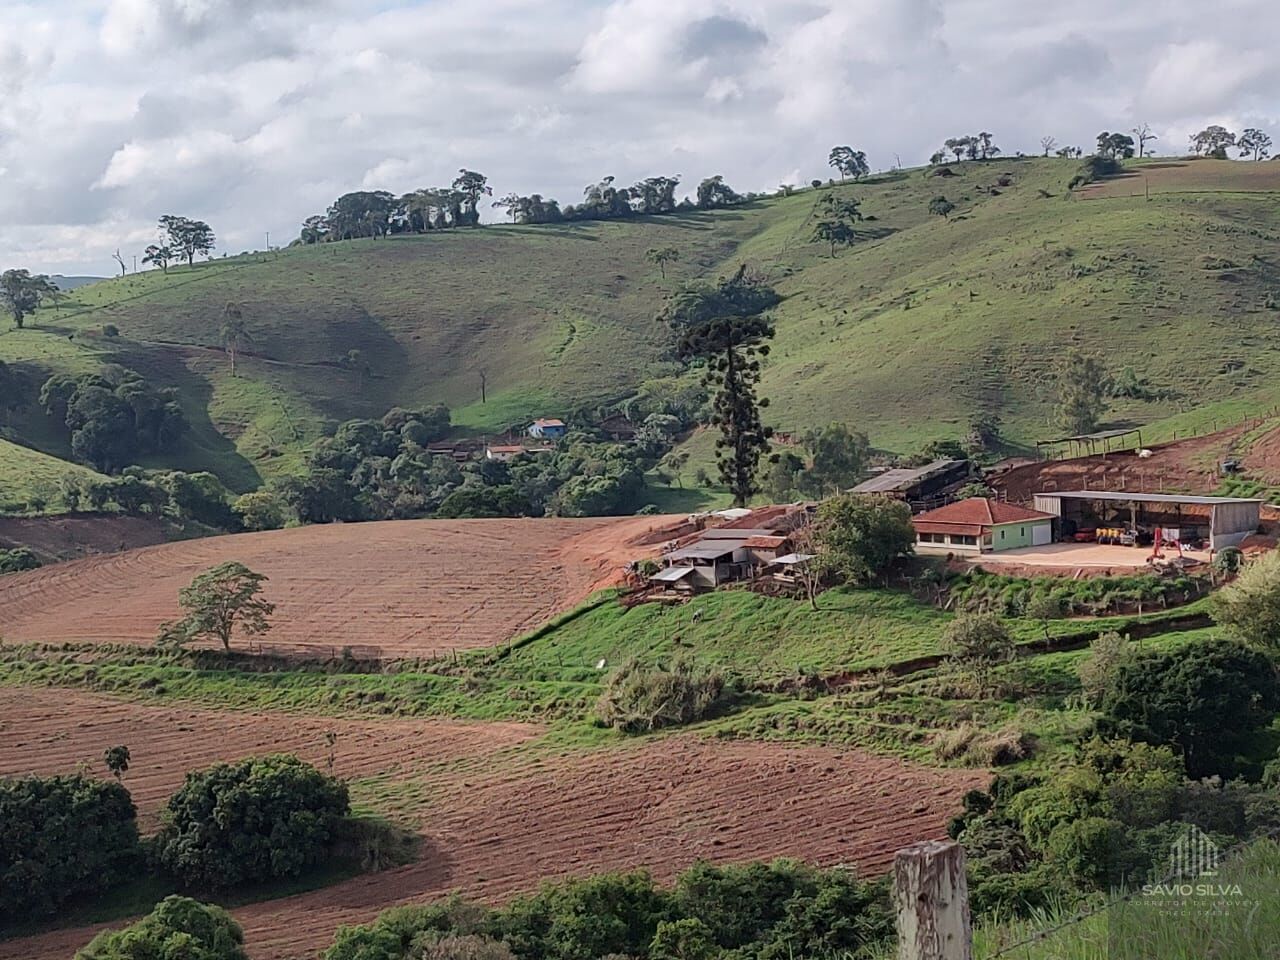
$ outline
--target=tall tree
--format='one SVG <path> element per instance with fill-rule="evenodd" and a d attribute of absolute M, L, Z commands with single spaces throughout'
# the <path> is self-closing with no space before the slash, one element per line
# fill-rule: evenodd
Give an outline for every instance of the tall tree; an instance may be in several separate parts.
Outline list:
<path fill-rule="evenodd" d="M 741 201 L 741 196 L 725 183 L 722 175 L 715 175 L 702 180 L 697 189 L 697 206 L 702 209 L 727 206 Z"/>
<path fill-rule="evenodd" d="M 1152 132 L 1149 124 L 1144 122 L 1130 131 L 1136 139 L 1138 150 L 1138 157 L 1141 158 L 1146 155 L 1146 143 L 1157 140 L 1158 136 Z"/>
<path fill-rule="evenodd" d="M 511 218 L 513 223 L 516 222 L 517 216 L 522 198 L 517 194 L 512 192 L 492 202 L 492 208 L 505 208 Z"/>
<path fill-rule="evenodd" d="M 990 132 L 982 131 L 974 139 L 976 143 L 980 159 L 985 160 L 995 157 L 1001 152 L 1000 148 L 993 143 L 993 136 Z"/>
<path fill-rule="evenodd" d="M 173 250 L 168 243 L 150 244 L 145 250 L 141 261 L 145 264 L 152 264 L 161 267 L 163 273 L 167 273 L 167 267 L 174 258 Z"/>
<path fill-rule="evenodd" d="M 192 265 L 196 255 L 208 255 L 215 247 L 216 239 L 210 226 L 202 221 L 174 215 L 163 215 L 159 222 L 166 235 L 169 247 L 187 260 L 188 266 Z"/>
<path fill-rule="evenodd" d="M 869 166 L 867 162 L 865 152 L 855 150 L 849 146 L 835 146 L 830 152 L 828 160 L 829 165 L 837 170 L 840 174 L 842 182 L 846 177 L 851 177 L 856 180 L 869 173 Z"/>
<path fill-rule="evenodd" d="M 1072 349 L 1065 357 L 1058 374 L 1058 389 L 1059 397 L 1057 410 L 1061 426 L 1072 434 L 1082 434 L 1094 431 L 1106 409 L 1106 398 L 1110 391 L 1111 379 L 1097 357 Z"/>
<path fill-rule="evenodd" d="M 252 340 L 240 305 L 229 301 L 225 307 L 220 332 L 222 342 L 230 360 L 231 375 L 236 377 L 236 359 L 238 351 L 247 343 Z"/>
<path fill-rule="evenodd" d="M 45 298 L 51 297 L 58 292 L 58 287 L 48 276 L 43 274 L 33 275 L 26 269 L 10 269 L 0 275 L 0 302 L 11 315 L 17 328 L 22 330 L 26 318 L 36 310 Z"/>
<path fill-rule="evenodd" d="M 487 176 L 464 168 L 459 170 L 459 174 L 452 183 L 452 188 L 461 195 L 463 204 L 460 218 L 455 216 L 455 225 L 479 226 L 478 202 L 482 195 L 492 195 L 492 188 L 487 185 Z"/>
<path fill-rule="evenodd" d="M 1047 158 L 1057 145 L 1056 137 L 1051 136 L 1045 136 L 1040 139 L 1040 144 L 1043 152 L 1043 156 Z"/>
<path fill-rule="evenodd" d="M 720 429 L 716 452 L 720 477 L 734 495 L 734 502 L 741 507 L 758 490 L 757 475 L 761 456 L 767 452 L 771 429 L 762 425 L 760 410 L 768 405 L 767 399 L 757 399 L 756 388 L 760 378 L 760 358 L 768 354 L 775 327 L 764 314 L 781 300 L 778 294 L 764 281 L 747 275 L 745 263 L 732 277 L 722 278 L 716 285 L 691 285 L 676 296 L 663 316 L 675 333 L 677 354 L 685 359 L 702 361 L 705 365 L 704 384 L 714 390 L 712 423 Z"/>
<path fill-rule="evenodd" d="M 1255 128 L 1246 128 L 1241 134 L 1236 144 L 1240 151 L 1240 157 L 1250 157 L 1255 161 L 1259 161 L 1269 156 L 1272 143 L 1271 137 L 1262 130 Z"/>
<path fill-rule="evenodd" d="M 1212 158 L 1227 159 L 1226 149 L 1237 145 L 1237 136 L 1220 125 L 1210 125 L 1190 138 L 1191 145 L 1197 156 L 1204 155 Z"/>
<path fill-rule="evenodd" d="M 1096 145 L 1096 152 L 1099 157 L 1116 160 L 1132 158 L 1135 152 L 1135 146 L 1133 138 L 1124 134 L 1104 131 L 1097 136 Z"/>
<path fill-rule="evenodd" d="M 816 242 L 828 242 L 832 259 L 838 245 L 851 245 L 858 239 L 854 224 L 863 219 L 857 200 L 852 198 L 837 198 L 833 192 L 827 192 L 815 205 L 815 211 L 819 217 L 812 240 Z"/>

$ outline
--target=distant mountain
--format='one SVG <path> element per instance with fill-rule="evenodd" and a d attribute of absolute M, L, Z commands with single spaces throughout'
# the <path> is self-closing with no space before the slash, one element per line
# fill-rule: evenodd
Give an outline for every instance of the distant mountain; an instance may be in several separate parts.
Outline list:
<path fill-rule="evenodd" d="M 108 278 L 91 276 L 73 276 L 51 275 L 50 279 L 63 291 L 70 291 Z"/>

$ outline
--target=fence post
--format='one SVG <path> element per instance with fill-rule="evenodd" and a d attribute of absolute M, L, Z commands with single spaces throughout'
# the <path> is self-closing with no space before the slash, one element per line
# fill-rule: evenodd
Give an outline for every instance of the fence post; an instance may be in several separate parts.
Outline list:
<path fill-rule="evenodd" d="M 927 841 L 904 848 L 895 855 L 893 867 L 893 897 L 896 911 L 899 942 L 898 960 L 972 960 L 972 938 L 964 853 L 962 846 L 954 841 Z"/>

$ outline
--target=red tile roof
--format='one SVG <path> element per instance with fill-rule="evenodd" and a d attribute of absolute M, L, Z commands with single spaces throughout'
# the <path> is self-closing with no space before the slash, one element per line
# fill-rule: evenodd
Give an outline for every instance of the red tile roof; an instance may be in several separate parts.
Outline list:
<path fill-rule="evenodd" d="M 565 426 L 563 420 L 556 418 L 537 418 L 534 422 L 535 425 L 544 427 L 551 426 Z"/>
<path fill-rule="evenodd" d="M 984 527 L 1023 521 L 1051 519 L 1053 515 L 1000 501 L 975 497 L 949 504 L 920 514 L 913 518 L 913 524 L 934 524 L 980 526 Z M 923 532 L 940 532 L 936 530 L 926 530 Z"/>

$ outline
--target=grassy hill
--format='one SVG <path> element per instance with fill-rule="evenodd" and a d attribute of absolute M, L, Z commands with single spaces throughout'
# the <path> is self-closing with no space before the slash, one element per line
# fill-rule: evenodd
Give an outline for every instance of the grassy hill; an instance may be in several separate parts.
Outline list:
<path fill-rule="evenodd" d="M 1064 188 L 1078 164 L 1053 158 L 955 165 L 949 178 L 911 169 L 836 188 L 862 200 L 861 240 L 831 259 L 825 245 L 811 243 L 815 190 L 725 210 L 560 226 L 507 226 L 290 249 L 103 281 L 77 290 L 58 312 L 43 310 L 30 330 L 0 332 L 0 359 L 46 372 L 119 362 L 180 389 L 193 430 L 171 465 L 214 470 L 238 490 L 295 465 L 299 452 L 336 420 L 379 415 L 391 406 L 444 401 L 462 425 L 481 431 L 628 396 L 646 379 L 672 375 L 663 328 L 654 319 L 667 295 L 688 278 L 717 276 L 745 260 L 768 275 L 786 298 L 776 312 L 778 336 L 762 382 L 774 426 L 791 431 L 839 419 L 866 430 L 877 448 L 911 453 L 932 439 L 962 435 L 973 414 L 996 414 L 1013 448 L 1053 435 L 1051 374 L 1060 354 L 1074 343 L 1100 353 L 1115 373 L 1129 367 L 1177 399 L 1118 402 L 1114 422 L 1152 424 L 1151 437 L 1280 400 L 1274 331 L 1280 319 L 1280 270 L 1274 258 L 1280 173 L 1226 161 L 1133 163 L 1124 178 L 1071 195 Z M 239 302 L 255 338 L 233 379 L 217 335 L 226 302 Z M 14 422 L 23 439 L 60 457 L 54 427 L 32 412 Z M 665 279 L 643 258 L 647 248 L 670 245 L 682 254 Z M 927 213 L 928 200 L 942 193 L 957 206 L 946 222 Z M 688 472 L 709 457 L 709 440 L 699 437 Z M 480 403 L 481 373 L 487 381 L 487 402 Z"/>

